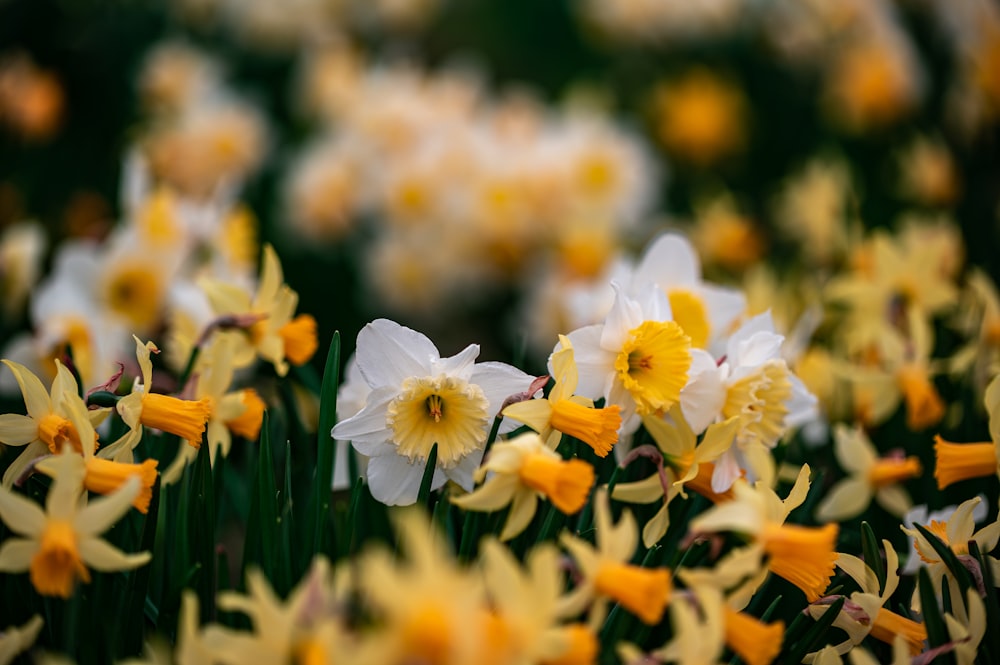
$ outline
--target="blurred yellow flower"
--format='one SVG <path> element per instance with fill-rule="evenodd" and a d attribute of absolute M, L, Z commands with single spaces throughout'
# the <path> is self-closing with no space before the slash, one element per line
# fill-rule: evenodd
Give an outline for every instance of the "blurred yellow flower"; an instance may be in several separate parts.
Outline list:
<path fill-rule="evenodd" d="M 656 135 L 672 155 L 700 166 L 708 165 L 741 150 L 746 140 L 746 124 L 747 104 L 743 92 L 730 80 L 708 69 L 694 67 L 675 80 L 661 84 L 654 92 L 653 104 Z"/>

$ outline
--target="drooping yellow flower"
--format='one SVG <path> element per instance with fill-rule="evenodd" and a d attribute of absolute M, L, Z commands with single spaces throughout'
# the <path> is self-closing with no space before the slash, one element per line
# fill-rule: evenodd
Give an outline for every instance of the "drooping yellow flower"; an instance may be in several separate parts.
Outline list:
<path fill-rule="evenodd" d="M 927 630 L 923 624 L 893 612 L 885 606 L 897 589 L 899 580 L 897 555 L 889 540 L 883 540 L 886 557 L 886 581 L 881 591 L 877 575 L 866 563 L 854 556 L 842 553 L 838 554 L 837 565 L 860 586 L 862 591 L 851 594 L 850 601 L 857 609 L 850 611 L 842 609 L 833 625 L 842 629 L 848 634 L 848 639 L 834 648 L 842 655 L 869 635 L 891 646 L 900 635 L 904 640 L 911 656 L 915 656 L 923 650 L 923 644 L 927 637 Z M 809 607 L 809 613 L 815 618 L 822 616 L 836 597 L 830 597 Z"/>
<path fill-rule="evenodd" d="M 697 445 L 697 437 L 685 419 L 679 405 L 675 405 L 665 417 L 643 417 L 643 425 L 663 455 L 663 462 L 669 469 L 666 473 L 670 480 L 668 486 L 663 485 L 666 479 L 655 473 L 645 479 L 629 483 L 620 483 L 615 486 L 612 495 L 613 499 L 634 503 L 651 503 L 658 500 L 663 500 L 661 508 L 645 525 L 642 532 L 643 542 L 646 547 L 651 547 L 663 537 L 669 526 L 669 501 L 678 493 L 686 498 L 685 486 L 714 500 L 720 496 L 711 490 L 710 479 L 714 468 L 711 463 L 728 449 L 732 442 L 739 424 L 737 419 L 733 418 L 709 426 L 701 443 Z"/>
<path fill-rule="evenodd" d="M 866 434 L 860 427 L 851 428 L 839 423 L 834 429 L 834 451 L 839 463 L 850 475 L 833 486 L 817 508 L 816 518 L 824 522 L 839 522 L 858 515 L 868 507 L 873 497 L 887 511 L 900 518 L 911 508 L 911 501 L 899 483 L 920 476 L 922 469 L 917 457 L 878 457 L 877 452 Z"/>
<path fill-rule="evenodd" d="M 651 625 L 659 622 L 670 600 L 672 585 L 671 572 L 666 568 L 649 569 L 627 563 L 631 560 L 638 542 L 638 529 L 631 512 L 625 511 L 617 525 L 613 525 L 606 491 L 600 489 L 593 500 L 597 547 L 564 531 L 559 540 L 570 553 L 580 570 L 583 579 L 563 600 L 561 613 L 566 616 L 578 614 L 591 604 L 590 625 L 595 626 L 602 622 L 608 599 L 618 603 L 645 623 Z"/>
<path fill-rule="evenodd" d="M 738 481 L 733 485 L 734 499 L 715 506 L 692 521 L 691 529 L 696 532 L 732 531 L 748 535 L 754 539 L 753 545 L 762 557 L 766 556 L 768 569 L 799 587 L 810 602 L 815 601 L 826 588 L 833 574 L 838 527 L 834 523 L 820 527 L 808 527 L 784 523 L 789 513 L 804 501 L 809 485 L 809 466 L 804 464 L 788 497 L 782 500 L 769 488 L 759 483 L 753 488 L 744 481 Z"/>
<path fill-rule="evenodd" d="M 503 415 L 526 424 L 542 436 L 554 451 L 563 433 L 587 443 L 599 457 L 605 457 L 618 439 L 618 430 L 621 425 L 620 408 L 616 405 L 595 409 L 592 400 L 573 394 L 576 389 L 578 377 L 572 344 L 567 337 L 559 335 L 561 348 L 553 354 L 551 359 L 555 381 L 547 399 L 526 400 L 510 405 L 503 411 Z"/>
<path fill-rule="evenodd" d="M 556 508 L 567 514 L 577 513 L 584 505 L 594 481 L 594 470 L 590 464 L 580 459 L 565 460 L 547 446 L 538 434 L 526 433 L 508 441 L 496 443 L 491 449 L 487 461 L 476 471 L 475 480 L 480 483 L 490 471 L 494 474 L 480 487 L 469 494 L 451 499 L 453 503 L 466 510 L 495 511 L 509 504 L 511 508 L 501 535 L 501 540 L 508 540 L 520 534 L 528 525 L 535 514 L 539 495 L 548 498 Z"/>
<path fill-rule="evenodd" d="M 284 283 L 281 265 L 274 248 L 265 244 L 259 283 L 256 293 L 252 296 L 242 289 L 233 285 L 219 282 L 208 282 L 202 285 L 217 315 L 236 315 L 252 317 L 257 319 L 239 338 L 243 343 L 236 352 L 235 361 L 237 367 L 247 366 L 257 356 L 273 364 L 280 377 L 287 373 L 289 364 L 300 365 L 310 360 L 318 347 L 315 320 L 309 315 L 301 315 L 293 318 L 298 301 L 298 294 Z"/>
<path fill-rule="evenodd" d="M 152 364 L 150 358 L 150 352 L 159 352 L 154 342 L 143 343 L 135 336 L 136 353 L 141 372 L 141 388 L 120 399 L 116 407 L 120 416 L 132 430 L 138 431 L 141 426 L 146 426 L 161 430 L 178 436 L 192 445 L 200 445 L 211 411 L 208 399 L 186 400 L 161 394 L 149 392 L 152 386 Z"/>
<path fill-rule="evenodd" d="M 956 482 L 972 478 L 988 477 L 1000 474 L 1000 397 L 1000 376 L 996 376 L 990 383 L 985 392 L 984 401 L 989 417 L 989 428 L 992 441 L 977 443 L 965 443 L 961 444 L 948 442 L 936 434 L 934 448 L 936 461 L 934 474 L 940 490 Z"/>
<path fill-rule="evenodd" d="M 91 434 L 87 446 L 83 444 L 80 432 L 74 427 L 66 401 L 68 395 L 76 396 L 78 389 L 76 380 L 65 366 L 56 360 L 57 372 L 49 393 L 45 390 L 40 380 L 24 366 L 9 360 L 2 360 L 4 364 L 12 371 L 24 398 L 27 415 L 11 414 L 0 415 L 0 442 L 12 446 L 26 446 L 24 450 L 5 472 L 2 483 L 4 487 L 10 487 L 29 464 L 42 455 L 60 452 L 64 444 L 68 444 L 81 454 L 88 446 L 92 451 L 96 435 Z M 108 411 L 95 410 L 87 414 L 90 421 L 99 422 Z"/>
<path fill-rule="evenodd" d="M 145 564 L 150 558 L 149 552 L 127 555 L 103 540 L 99 536 L 124 515 L 140 490 L 139 480 L 131 477 L 118 491 L 87 504 L 80 503 L 85 470 L 78 455 L 68 451 L 51 459 L 57 467 L 47 498 L 44 512 L 35 502 L 0 486 L 0 517 L 11 531 L 22 536 L 6 540 L 0 550 L 0 572 L 30 572 L 31 583 L 40 594 L 70 598 L 77 581 L 90 582 L 90 568 L 102 571 L 128 570 Z"/>

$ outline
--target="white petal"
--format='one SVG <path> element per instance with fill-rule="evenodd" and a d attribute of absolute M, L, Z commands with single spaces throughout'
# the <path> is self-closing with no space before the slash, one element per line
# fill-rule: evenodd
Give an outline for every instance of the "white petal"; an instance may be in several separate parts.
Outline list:
<path fill-rule="evenodd" d="M 761 331 L 752 335 L 735 346 L 735 356 L 726 359 L 733 365 L 740 367 L 757 367 L 769 360 L 780 357 L 781 346 L 784 340 L 782 336 L 769 332 Z"/>
<path fill-rule="evenodd" d="M 410 463 L 406 457 L 392 454 L 370 458 L 367 473 L 369 488 L 374 498 L 387 505 L 412 505 L 417 499 L 422 478 L 426 466 L 425 462 Z M 431 487 L 443 485 L 446 479 L 442 471 L 436 470 Z"/>
<path fill-rule="evenodd" d="M 734 323 L 746 310 L 747 306 L 746 299 L 743 293 L 737 290 L 704 283 L 699 290 L 701 296 L 707 308 L 712 337 L 722 337 L 727 336 Z"/>
<path fill-rule="evenodd" d="M 484 450 L 475 450 L 466 456 L 454 467 L 443 471 L 445 477 L 455 482 L 468 492 L 474 487 L 473 476 L 476 470 L 481 465 Z"/>
<path fill-rule="evenodd" d="M 510 365 L 498 362 L 487 362 L 475 365 L 469 382 L 479 386 L 483 391 L 489 403 L 489 409 L 488 414 L 491 419 L 498 413 L 503 402 L 509 396 L 527 391 L 534 378 Z"/>
<path fill-rule="evenodd" d="M 726 397 L 726 390 L 723 384 L 722 374 L 711 355 L 699 349 L 692 349 L 692 363 L 689 372 L 689 381 L 680 392 L 680 402 L 684 417 L 694 433 L 700 434 L 720 416 Z"/>
<path fill-rule="evenodd" d="M 795 374 L 789 374 L 792 390 L 792 396 L 786 403 L 788 411 L 785 417 L 785 423 L 788 428 L 796 428 L 819 419 L 818 400 Z"/>
<path fill-rule="evenodd" d="M 640 325 L 644 319 L 641 309 L 638 303 L 626 295 L 618 284 L 613 282 L 612 286 L 615 290 L 615 301 L 605 320 L 601 333 L 600 347 L 604 349 L 615 353 L 619 352 L 627 340 L 630 331 Z M 575 349 L 577 346 L 577 342 L 570 334 Z"/>
<path fill-rule="evenodd" d="M 370 397 L 364 408 L 352 417 L 337 423 L 330 433 L 333 438 L 340 441 L 357 441 L 362 442 L 383 441 L 389 439 L 389 434 L 386 423 L 387 407 L 398 392 L 397 388 L 387 387 L 382 387 L 371 393 Z"/>
<path fill-rule="evenodd" d="M 567 335 L 573 346 L 578 375 L 576 394 L 595 399 L 604 396 L 605 385 L 609 374 L 613 374 L 616 354 L 601 348 L 600 344 L 602 325 L 593 325 L 576 330 Z M 550 361 L 549 374 L 553 372 Z"/>
<path fill-rule="evenodd" d="M 641 314 L 641 321 L 669 321 L 673 319 L 671 306 L 665 291 L 654 284 L 647 284 L 637 292 L 635 299 L 639 306 Z"/>
<path fill-rule="evenodd" d="M 385 386 L 399 386 L 405 378 L 413 376 L 423 377 L 430 374 L 431 363 L 440 360 L 440 354 L 432 342 L 425 335 L 387 319 L 378 319 L 366 325 L 358 334 L 356 358 L 360 371 L 369 385 L 374 388 Z"/>
<path fill-rule="evenodd" d="M 468 380 L 473 371 L 473 365 L 480 352 L 480 347 L 476 344 L 471 344 L 462 351 L 454 356 L 436 361 L 431 364 L 431 375 L 436 376 L 441 374 L 445 374 Z"/>
<path fill-rule="evenodd" d="M 142 566 L 150 560 L 151 556 L 150 552 L 145 552 L 128 555 L 100 538 L 93 537 L 81 539 L 79 546 L 79 550 L 82 560 L 95 570 L 105 572 L 127 570 Z"/>
<path fill-rule="evenodd" d="M 770 312 L 770 310 L 747 321 L 730 337 L 727 346 L 727 353 L 730 363 L 733 363 L 733 358 L 738 357 L 738 347 L 756 333 L 761 332 L 767 332 L 774 333 L 774 327 Z"/>
<path fill-rule="evenodd" d="M 669 287 L 695 285 L 701 280 L 701 266 L 697 255 L 693 247 L 686 237 L 677 233 L 664 233 L 652 241 L 647 247 L 636 269 L 632 284 L 632 293 L 638 287 L 647 282 L 655 284 L 662 289 Z"/>

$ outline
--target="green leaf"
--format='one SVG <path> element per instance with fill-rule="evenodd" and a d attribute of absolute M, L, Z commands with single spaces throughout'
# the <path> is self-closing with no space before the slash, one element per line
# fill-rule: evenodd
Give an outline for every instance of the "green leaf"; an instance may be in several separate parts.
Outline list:
<path fill-rule="evenodd" d="M 328 352 L 322 382 L 317 439 L 317 461 L 316 476 L 311 504 L 312 528 L 312 539 L 309 551 L 310 559 L 317 553 L 326 551 L 325 542 L 330 539 L 325 536 L 331 533 L 328 522 L 336 455 L 335 450 L 336 443 L 332 437 L 331 432 L 337 420 L 336 405 L 339 382 L 340 350 L 340 332 L 335 330 Z"/>
<path fill-rule="evenodd" d="M 919 532 L 925 537 L 956 580 L 957 580 L 962 596 L 964 596 L 973 583 L 972 579 L 964 565 L 960 562 L 950 547 L 943 542 L 934 534 L 922 525 L 914 525 Z"/>
<path fill-rule="evenodd" d="M 969 554 L 979 563 L 985 589 L 986 632 L 980 645 L 980 653 L 987 664 L 1000 662 L 1000 600 L 995 586 L 996 582 L 993 577 L 992 570 L 986 558 L 980 550 L 978 543 L 974 540 L 969 540 Z"/>
<path fill-rule="evenodd" d="M 927 632 L 930 648 L 941 646 L 949 641 L 949 638 L 944 621 L 939 610 L 936 591 L 931 582 L 930 576 L 925 567 L 921 567 L 918 572 L 918 588 L 924 622 Z"/>
<path fill-rule="evenodd" d="M 129 625 L 123 633 L 124 637 L 120 644 L 119 657 L 141 654 L 144 631 L 143 620 L 144 614 L 143 610 L 149 600 L 147 593 L 152 566 L 146 565 L 138 568 L 131 577 L 127 598 L 126 615 L 121 619 Z M 155 543 L 159 511 L 161 487 L 159 473 L 152 488 L 152 495 L 145 519 L 139 551 L 155 552 Z"/>
<path fill-rule="evenodd" d="M 861 525 L 861 530 L 862 550 L 865 564 L 874 572 L 878 580 L 880 595 L 885 588 L 887 577 L 887 573 L 882 558 L 882 553 L 877 539 L 871 527 L 867 521 L 863 521 Z"/>
<path fill-rule="evenodd" d="M 790 631 L 786 631 L 786 643 L 782 651 L 787 652 L 788 656 L 779 655 L 775 662 L 799 663 L 807 653 L 817 649 L 826 638 L 826 634 L 836 619 L 846 601 L 846 597 L 841 597 L 831 605 L 827 611 L 792 645 L 788 645 L 788 635 Z M 798 618 L 792 624 L 797 622 Z"/>
<path fill-rule="evenodd" d="M 276 502 L 277 493 L 274 476 L 274 465 L 272 452 L 269 413 L 265 411 L 262 424 L 257 463 L 251 498 L 250 515 L 248 520 L 242 568 L 241 580 L 245 578 L 245 572 L 248 567 L 255 565 L 260 567 L 269 579 L 274 579 L 275 565 L 275 546 L 278 536 Z"/>
<path fill-rule="evenodd" d="M 432 447 L 427 459 L 427 463 L 423 474 L 418 494 L 417 502 L 426 505 L 430 509 L 429 500 L 433 479 L 436 469 L 436 465 L 438 453 L 438 445 L 436 442 Z"/>

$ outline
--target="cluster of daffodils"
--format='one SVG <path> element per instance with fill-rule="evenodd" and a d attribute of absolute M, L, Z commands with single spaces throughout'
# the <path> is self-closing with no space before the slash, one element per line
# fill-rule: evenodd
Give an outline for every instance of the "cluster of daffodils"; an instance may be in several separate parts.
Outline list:
<path fill-rule="evenodd" d="M 480 301 L 503 285 L 520 286 L 534 282 L 540 269 L 576 278 L 600 273 L 625 233 L 647 215 L 653 200 L 655 171 L 642 142 L 600 110 L 584 104 L 553 110 L 522 92 L 492 97 L 478 78 L 462 71 L 426 71 L 415 65 L 370 62 L 346 45 L 311 51 L 305 64 L 304 95 L 326 130 L 308 144 L 290 169 L 285 188 L 288 219 L 301 236 L 337 242 L 366 219 L 378 230 L 362 258 L 367 284 L 382 303 L 407 316 L 448 314 L 449 304 Z"/>

